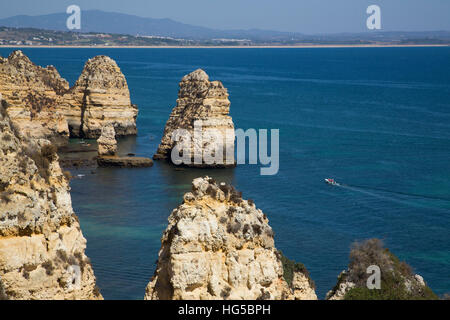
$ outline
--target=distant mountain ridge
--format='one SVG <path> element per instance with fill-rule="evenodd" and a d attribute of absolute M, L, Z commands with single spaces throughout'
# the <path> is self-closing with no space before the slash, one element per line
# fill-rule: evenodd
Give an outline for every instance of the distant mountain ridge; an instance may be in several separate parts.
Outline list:
<path fill-rule="evenodd" d="M 356 33 L 322 34 L 310 35 L 294 32 L 287 32 L 255 29 L 243 30 L 222 30 L 204 27 L 181 23 L 167 18 L 163 19 L 146 18 L 133 15 L 95 10 L 81 11 L 81 30 L 73 30 L 82 33 L 94 32 L 114 34 L 165 37 L 201 41 L 217 39 L 230 39 L 249 40 L 254 43 L 277 43 L 281 44 L 308 43 L 318 44 L 323 43 L 334 43 L 383 42 L 400 43 L 414 41 L 421 43 L 427 43 L 446 44 L 450 42 L 450 31 L 403 32 L 382 31 L 371 31 Z M 21 15 L 0 19 L 0 26 L 19 28 L 32 28 L 56 31 L 69 31 L 66 26 L 66 21 L 69 16 L 65 12 L 34 16 Z"/>
<path fill-rule="evenodd" d="M 244 38 L 253 40 L 264 39 L 264 40 L 300 37 L 302 34 L 295 33 L 260 30 L 256 29 L 248 30 L 220 30 L 186 24 L 175 21 L 167 18 L 163 19 L 146 18 L 133 15 L 95 10 L 87 10 L 81 12 L 81 32 L 85 33 L 90 32 L 97 32 L 121 34 L 155 36 L 202 40 L 218 38 Z M 53 14 L 41 15 L 37 16 L 19 15 L 7 18 L 0 19 L 0 26 L 20 28 L 32 28 L 62 31 L 69 31 L 66 26 L 66 21 L 69 15 L 65 13 L 55 13 Z"/>

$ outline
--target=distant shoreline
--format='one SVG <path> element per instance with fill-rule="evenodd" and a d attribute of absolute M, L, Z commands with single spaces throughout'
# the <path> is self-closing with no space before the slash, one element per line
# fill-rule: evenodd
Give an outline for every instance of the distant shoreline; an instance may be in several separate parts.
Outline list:
<path fill-rule="evenodd" d="M 221 48 L 226 49 L 243 49 L 266 48 L 370 48 L 393 47 L 450 47 L 450 44 L 414 44 L 410 45 L 382 44 L 352 45 L 347 45 L 264 45 L 258 46 L 256 45 L 248 46 L 176 46 L 160 45 L 162 46 L 90 46 L 68 45 L 31 45 L 27 46 L 19 45 L 0 45 L 0 48 L 75 48 L 83 48 L 90 49 L 99 48 L 101 49 L 110 48 L 117 49 L 115 48 L 144 49 L 154 48 L 175 49 L 217 49 Z"/>

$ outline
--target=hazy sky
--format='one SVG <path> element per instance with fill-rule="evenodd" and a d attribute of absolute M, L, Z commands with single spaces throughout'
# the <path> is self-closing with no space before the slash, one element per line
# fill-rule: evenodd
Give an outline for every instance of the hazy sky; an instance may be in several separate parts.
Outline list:
<path fill-rule="evenodd" d="M 388 31 L 409 31 L 450 30 L 450 0 L 157 0 L 16 0 L 10 1 L 0 0 L 0 18 L 21 14 L 36 15 L 60 12 L 65 12 L 66 7 L 71 4 L 79 5 L 82 10 L 97 9 L 108 11 L 119 12 L 154 18 L 169 18 L 185 23 L 221 29 L 255 28 L 308 33 L 353 32 L 366 31 L 366 8 L 373 3 L 381 6 L 382 18 L 382 29 Z"/>

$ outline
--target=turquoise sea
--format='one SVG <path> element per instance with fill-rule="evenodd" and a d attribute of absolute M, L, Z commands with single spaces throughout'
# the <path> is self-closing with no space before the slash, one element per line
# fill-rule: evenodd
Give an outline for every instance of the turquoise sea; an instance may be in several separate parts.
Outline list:
<path fill-rule="evenodd" d="M 347 266 L 350 244 L 355 241 L 372 237 L 382 238 L 388 247 L 424 278 L 437 294 L 450 293 L 450 47 L 435 48 L 323 48 L 301 49 L 71 49 L 23 48 L 24 52 L 38 65 L 54 65 L 71 84 L 77 79 L 87 59 L 100 54 L 108 55 L 117 61 L 127 79 L 133 102 L 139 106 L 138 126 L 139 136 L 120 140 L 120 151 L 151 157 L 155 152 L 169 113 L 176 103 L 178 84 L 183 75 L 201 67 L 214 79 L 222 81 L 230 92 L 231 112 L 236 128 L 280 129 L 280 172 L 274 176 L 260 176 L 258 165 L 241 165 L 234 169 L 211 170 L 193 169 L 177 171 L 166 163 L 157 162 L 151 169 L 98 169 L 94 175 L 88 170 L 80 170 L 73 174 L 86 174 L 83 178 L 72 180 L 72 201 L 88 243 L 87 254 L 91 258 L 101 291 L 106 299 L 141 299 L 154 270 L 162 232 L 167 225 L 167 217 L 189 189 L 192 178 L 205 175 L 232 183 L 266 213 L 275 232 L 276 246 L 292 259 L 303 262 L 310 271 L 320 298 L 336 283 L 336 276 Z M 333 177 L 346 186 L 332 187 L 322 182 L 325 177 Z M 0 48 L 1 56 L 8 55 L 13 49 Z"/>

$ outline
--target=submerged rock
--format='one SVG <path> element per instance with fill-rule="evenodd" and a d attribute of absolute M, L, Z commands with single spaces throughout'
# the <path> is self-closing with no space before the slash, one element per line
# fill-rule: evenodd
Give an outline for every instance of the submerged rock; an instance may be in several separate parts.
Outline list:
<path fill-rule="evenodd" d="M 68 181 L 60 168 L 55 148 L 43 139 L 32 141 L 19 138 L 5 110 L 0 105 L 0 280 L 0 299 L 101 299 L 102 297 L 96 286 L 96 280 L 89 259 L 85 254 L 86 242 L 81 231 L 77 216 L 73 213 Z"/>
<path fill-rule="evenodd" d="M 210 177 L 194 179 L 192 192 L 185 193 L 183 203 L 169 215 L 169 224 L 162 237 L 162 244 L 159 254 L 156 271 L 146 290 L 145 299 L 172 299 L 176 300 L 199 299 L 317 299 L 309 282 L 299 274 L 294 276 L 294 285 L 290 286 L 283 277 L 284 272 L 281 255 L 274 246 L 273 232 L 264 213 L 250 200 L 243 200 L 241 194 L 232 187 L 224 183 L 218 184 Z"/>
<path fill-rule="evenodd" d="M 100 167 L 115 167 L 130 168 L 149 167 L 153 166 L 153 162 L 150 158 L 130 156 L 125 157 L 111 156 L 98 156 L 97 162 Z"/>
<path fill-rule="evenodd" d="M 181 139 L 179 145 L 184 146 L 187 151 L 183 156 L 192 161 L 183 164 L 195 167 L 211 167 L 234 166 L 234 141 L 235 137 L 233 120 L 229 115 L 230 103 L 227 90 L 220 81 L 210 81 L 208 76 L 203 70 L 199 69 L 181 78 L 176 106 L 172 111 L 165 127 L 163 137 L 154 158 L 171 160 L 171 153 L 176 144 L 173 138 L 174 130 L 183 129 L 188 132 L 188 136 Z M 223 159 L 215 163 L 208 163 L 205 159 L 205 155 L 214 157 L 218 156 Z M 197 132 L 193 131 L 196 124 L 202 128 Z M 196 156 L 200 161 L 193 162 Z M 229 154 L 225 153 L 228 146 Z"/>

